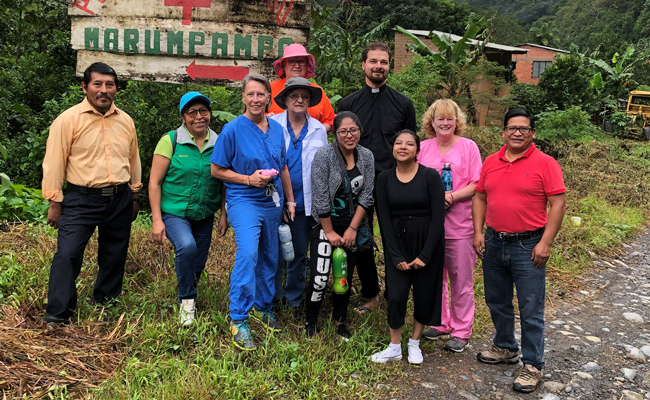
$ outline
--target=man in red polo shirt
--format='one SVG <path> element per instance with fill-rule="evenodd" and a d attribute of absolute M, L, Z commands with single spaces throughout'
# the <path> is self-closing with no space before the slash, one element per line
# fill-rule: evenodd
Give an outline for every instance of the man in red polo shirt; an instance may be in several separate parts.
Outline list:
<path fill-rule="evenodd" d="M 552 243 L 561 225 L 565 209 L 565 190 L 562 171 L 556 160 L 536 149 L 533 143 L 535 137 L 534 116 L 521 108 L 509 110 L 504 119 L 503 139 L 505 144 L 500 151 L 487 157 L 483 165 L 472 207 L 474 231 L 474 249 L 483 262 L 485 297 L 496 331 L 492 347 L 477 354 L 478 361 L 491 364 L 504 363 L 517 363 L 519 359 L 519 347 L 514 334 L 515 318 L 513 300 L 513 282 L 516 287 L 520 314 L 522 359 L 524 366 L 514 382 L 513 389 L 523 392 L 533 392 L 539 384 L 543 367 L 544 335 L 545 267 Z M 483 223 L 487 223 L 487 229 L 483 235 Z M 547 203 L 551 208 L 547 214 Z"/>

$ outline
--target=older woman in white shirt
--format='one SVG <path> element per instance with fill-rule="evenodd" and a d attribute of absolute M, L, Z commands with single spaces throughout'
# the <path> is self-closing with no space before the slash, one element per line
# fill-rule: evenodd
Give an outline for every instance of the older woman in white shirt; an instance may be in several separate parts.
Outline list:
<path fill-rule="evenodd" d="M 292 261 L 286 262 L 280 256 L 280 264 L 276 278 L 276 293 L 273 305 L 277 307 L 284 297 L 286 305 L 292 309 L 293 314 L 296 319 L 301 319 L 302 315 L 300 306 L 304 289 L 307 265 L 307 253 L 310 228 L 309 224 L 311 212 L 311 165 L 316 151 L 321 147 L 327 144 L 327 136 L 326 129 L 320 122 L 309 115 L 308 108 L 320 103 L 322 95 L 322 90 L 310 85 L 309 80 L 301 77 L 295 77 L 287 80 L 284 88 L 275 98 L 275 102 L 286 111 L 271 117 L 283 126 L 285 139 L 288 164 L 296 206 L 296 213 L 293 221 L 289 221 L 293 242 L 295 257 Z M 283 292 L 283 275 L 286 266 L 286 278 Z"/>

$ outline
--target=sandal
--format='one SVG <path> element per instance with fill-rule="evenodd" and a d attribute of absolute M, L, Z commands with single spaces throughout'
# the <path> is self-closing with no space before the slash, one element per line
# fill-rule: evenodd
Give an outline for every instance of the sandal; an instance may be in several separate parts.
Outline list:
<path fill-rule="evenodd" d="M 362 316 L 372 311 L 373 310 L 363 305 L 362 306 L 358 306 L 358 307 L 354 309 L 357 313 L 358 314 Z"/>

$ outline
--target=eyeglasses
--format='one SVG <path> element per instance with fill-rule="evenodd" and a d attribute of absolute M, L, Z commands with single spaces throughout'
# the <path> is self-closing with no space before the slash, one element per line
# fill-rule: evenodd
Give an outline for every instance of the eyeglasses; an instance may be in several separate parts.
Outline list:
<path fill-rule="evenodd" d="M 359 135 L 360 133 L 360 129 L 356 127 L 353 127 L 348 130 L 342 129 L 336 131 L 337 135 L 342 136 L 340 137 L 345 137 L 349 134 L 354 137 Z"/>
<path fill-rule="evenodd" d="M 210 115 L 210 110 L 209 110 L 206 108 L 202 108 L 198 110 L 194 109 L 192 109 L 187 111 L 186 114 L 187 115 L 191 118 L 195 118 L 197 114 L 197 112 L 200 113 L 201 116 L 206 117 Z"/>
<path fill-rule="evenodd" d="M 289 66 L 293 67 L 294 66 L 297 64 L 299 66 L 303 66 L 306 64 L 306 60 L 288 60 L 287 62 Z"/>
<path fill-rule="evenodd" d="M 521 134 L 528 134 L 532 129 L 529 127 L 522 127 L 506 126 L 505 129 L 506 132 L 510 134 L 514 134 L 518 129 Z"/>
<path fill-rule="evenodd" d="M 290 98 L 290 99 L 295 101 L 296 100 L 299 98 L 303 99 L 301 100 L 309 101 L 311 97 L 311 95 L 309 94 L 291 94 L 287 96 Z"/>

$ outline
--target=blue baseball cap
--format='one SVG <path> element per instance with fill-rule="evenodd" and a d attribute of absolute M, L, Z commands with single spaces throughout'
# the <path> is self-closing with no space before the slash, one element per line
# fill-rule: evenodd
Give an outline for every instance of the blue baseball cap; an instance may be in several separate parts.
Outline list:
<path fill-rule="evenodd" d="M 199 100 L 203 102 L 207 103 L 207 105 L 211 105 L 211 100 L 206 96 L 200 93 L 195 91 L 191 91 L 182 96 L 180 102 L 179 109 L 179 113 L 182 117 L 182 111 L 185 106 L 189 103 L 194 100 Z"/>

